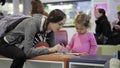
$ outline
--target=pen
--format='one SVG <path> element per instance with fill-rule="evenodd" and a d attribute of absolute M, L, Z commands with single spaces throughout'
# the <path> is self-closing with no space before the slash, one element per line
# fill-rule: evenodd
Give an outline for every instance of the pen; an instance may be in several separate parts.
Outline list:
<path fill-rule="evenodd" d="M 63 54 L 67 54 L 68 52 L 66 49 L 64 44 L 62 42 L 61 44 L 63 48 L 63 50 L 62 48 Z"/>
<path fill-rule="evenodd" d="M 65 47 L 63 43 L 59 43 L 64 47 Z"/>

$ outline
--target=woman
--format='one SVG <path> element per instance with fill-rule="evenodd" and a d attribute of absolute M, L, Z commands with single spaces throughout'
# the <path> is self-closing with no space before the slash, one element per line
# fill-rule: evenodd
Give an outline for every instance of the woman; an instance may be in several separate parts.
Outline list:
<path fill-rule="evenodd" d="M 31 9 L 30 13 L 31 15 L 36 14 L 42 14 L 46 16 L 48 16 L 48 13 L 44 10 L 44 6 L 42 2 L 39 0 L 32 0 L 31 3 Z"/>
<path fill-rule="evenodd" d="M 106 44 L 107 43 L 107 39 L 110 37 L 111 31 L 111 26 L 108 20 L 106 15 L 104 14 L 106 14 L 104 9 L 100 8 L 99 7 L 96 11 L 95 16 L 97 20 L 95 21 L 96 25 L 96 35 L 95 33 L 96 39 L 98 44 Z M 100 39 L 100 37 L 101 37 L 101 38 Z"/>
<path fill-rule="evenodd" d="M 2 55 L 13 59 L 13 62 L 10 68 L 22 68 L 24 63 L 26 59 L 27 58 L 28 58 L 40 55 L 47 54 L 52 52 L 56 52 L 58 50 L 62 48 L 60 44 L 58 44 L 54 46 L 54 35 L 53 37 L 54 33 L 52 32 L 58 31 L 64 24 L 66 20 L 66 15 L 61 10 L 57 9 L 56 9 L 52 11 L 51 11 L 48 16 L 47 19 L 45 15 L 40 14 L 36 15 L 38 14 L 33 15 L 33 17 L 26 19 L 19 24 L 18 24 L 16 28 L 10 32 L 0 40 L 0 54 Z M 40 41 L 44 41 L 48 42 L 49 46 L 50 47 L 46 47 L 44 46 L 35 48 L 34 46 L 39 42 L 42 42 Z"/>
<path fill-rule="evenodd" d="M 110 38 L 108 43 L 114 45 L 120 44 L 120 11 L 118 11 L 117 14 L 118 18 L 118 22 L 116 21 L 112 23 L 113 29 L 112 28 L 113 32 L 112 30 L 112 36 Z"/>

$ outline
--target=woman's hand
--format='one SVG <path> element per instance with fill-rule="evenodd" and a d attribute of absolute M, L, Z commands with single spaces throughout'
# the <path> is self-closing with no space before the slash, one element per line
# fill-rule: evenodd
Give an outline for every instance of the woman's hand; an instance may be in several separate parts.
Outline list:
<path fill-rule="evenodd" d="M 118 25 L 113 26 L 116 28 L 114 29 L 120 30 L 120 26 Z"/>
<path fill-rule="evenodd" d="M 55 52 L 58 51 L 62 49 L 62 46 L 59 44 L 58 44 L 53 47 L 48 49 L 50 53 L 51 52 Z"/>

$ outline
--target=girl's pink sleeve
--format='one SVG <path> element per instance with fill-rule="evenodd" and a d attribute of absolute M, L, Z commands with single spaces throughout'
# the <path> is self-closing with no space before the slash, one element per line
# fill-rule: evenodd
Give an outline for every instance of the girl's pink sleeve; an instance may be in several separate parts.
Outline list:
<path fill-rule="evenodd" d="M 71 39 L 69 43 L 66 45 L 66 49 L 69 50 L 71 50 L 74 44 L 74 38 L 75 34 L 74 34 Z"/>
<path fill-rule="evenodd" d="M 93 33 L 91 33 L 90 36 L 90 49 L 89 54 L 92 55 L 96 54 L 98 46 L 97 47 L 97 43 L 95 37 Z"/>

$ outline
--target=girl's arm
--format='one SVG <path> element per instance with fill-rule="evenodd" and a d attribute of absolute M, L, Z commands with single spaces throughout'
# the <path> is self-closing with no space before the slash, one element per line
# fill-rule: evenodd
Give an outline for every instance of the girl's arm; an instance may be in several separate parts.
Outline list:
<path fill-rule="evenodd" d="M 74 38 L 75 34 L 74 34 L 71 39 L 69 43 L 66 45 L 66 49 L 70 51 L 72 48 L 74 44 Z"/>
<path fill-rule="evenodd" d="M 91 33 L 90 36 L 90 48 L 89 55 L 91 55 L 92 53 L 92 55 L 96 54 L 97 48 L 98 48 L 96 40 L 94 36 L 95 35 Z"/>

